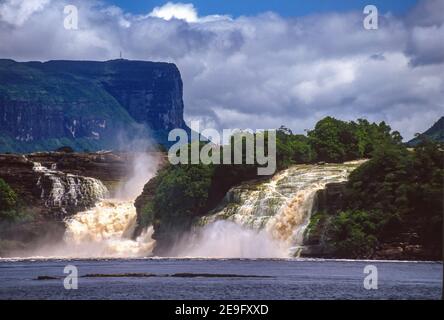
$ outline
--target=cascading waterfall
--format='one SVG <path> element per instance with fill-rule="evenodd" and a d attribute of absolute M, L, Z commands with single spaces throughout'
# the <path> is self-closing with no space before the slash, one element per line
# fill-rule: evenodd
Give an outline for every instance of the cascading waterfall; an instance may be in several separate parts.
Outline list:
<path fill-rule="evenodd" d="M 116 193 L 116 198 L 103 200 L 97 203 L 94 208 L 81 212 L 66 220 L 66 230 L 64 238 L 65 252 L 62 256 L 79 257 L 141 257 L 150 255 L 155 242 L 151 237 L 153 233 L 153 227 L 146 228 L 136 240 L 131 238 L 135 228 L 137 215 L 134 205 L 134 200 L 141 192 L 145 183 L 155 174 L 158 164 L 158 158 L 142 153 L 134 156 L 132 165 L 133 171 L 128 179 Z M 56 255 L 60 256 L 60 250 Z"/>
<path fill-rule="evenodd" d="M 136 210 L 132 201 L 112 199 L 100 201 L 94 208 L 77 214 L 66 222 L 66 230 L 64 241 L 69 246 L 68 255 L 78 257 L 135 257 L 146 256 L 150 254 L 153 248 L 154 242 L 151 238 L 153 231 L 152 227 L 147 228 L 137 239 L 133 240 L 131 238 L 136 225 Z"/>
<path fill-rule="evenodd" d="M 43 246 L 32 252 L 32 257 L 59 258 L 122 258 L 141 257 L 150 255 L 155 242 L 151 237 L 153 232 L 152 227 L 145 229 L 137 239 L 130 239 L 136 224 L 136 210 L 132 201 L 113 199 L 107 199 L 99 202 L 91 209 L 76 214 L 70 218 L 65 220 L 66 228 L 65 234 L 62 242 L 57 244 L 48 244 Z"/>
<path fill-rule="evenodd" d="M 365 160 L 338 164 L 310 165 L 296 165 L 280 172 L 265 182 L 249 182 L 232 188 L 227 194 L 222 204 L 209 215 L 200 219 L 193 230 L 180 241 L 171 251 L 171 256 L 186 257 L 231 258 L 281 258 L 298 256 L 303 242 L 304 232 L 310 220 L 316 192 L 329 183 L 346 181 L 350 173 Z M 117 193 L 118 198 L 100 200 L 93 208 L 82 211 L 65 220 L 66 230 L 63 243 L 44 248 L 34 255 L 76 258 L 121 257 L 141 257 L 151 255 L 155 242 L 151 237 L 153 232 L 152 226 L 148 228 L 136 239 L 131 239 L 136 223 L 136 211 L 133 200 L 140 193 L 144 183 L 153 176 L 157 167 L 157 160 L 149 157 L 135 160 L 147 164 L 143 166 L 133 164 L 134 173 Z M 54 167 L 50 170 L 35 163 L 35 170 L 40 172 L 52 182 L 52 188 L 46 196 L 52 205 L 75 199 L 84 191 L 75 180 L 76 176 L 66 175 L 66 179 L 60 179 L 60 173 Z M 105 194 L 106 188 L 97 180 L 91 178 L 77 177 L 87 184 L 97 196 Z M 147 172 L 140 172 L 141 168 L 147 168 Z"/>
<path fill-rule="evenodd" d="M 179 250 L 179 255 L 186 256 L 192 255 L 203 256 L 210 252 L 212 257 L 220 257 L 219 252 L 224 252 L 230 257 L 236 255 L 239 247 L 247 248 L 242 241 L 254 241 L 257 245 L 248 245 L 249 251 L 243 251 L 243 257 L 264 257 L 264 253 L 269 257 L 298 256 L 303 242 L 304 231 L 309 223 L 316 192 L 324 188 L 329 183 L 346 181 L 350 173 L 365 160 L 338 164 L 310 165 L 296 165 L 282 171 L 266 182 L 247 183 L 234 187 L 227 193 L 222 207 L 218 208 L 214 213 L 201 219 L 188 245 Z M 239 228 L 252 234 L 248 237 L 243 237 L 239 243 L 228 244 L 235 247 L 227 254 L 226 249 L 227 241 L 222 239 L 231 239 L 236 238 Z M 214 232 L 214 224 L 220 224 L 221 221 L 232 222 L 225 225 L 224 236 L 217 239 L 211 236 Z M 271 243 L 273 247 L 280 249 L 271 252 L 261 243 Z M 210 244 L 209 238 L 214 239 Z"/>
<path fill-rule="evenodd" d="M 66 229 L 63 242 L 44 246 L 32 252 L 32 256 L 71 258 L 86 258 L 137 257 L 146 256 L 151 254 L 154 242 L 151 237 L 153 231 L 152 227 L 146 228 L 136 240 L 131 238 L 136 225 L 136 209 L 133 204 L 136 196 L 140 194 L 145 183 L 153 176 L 157 169 L 158 161 L 157 157 L 143 153 L 135 154 L 131 164 L 133 169 L 127 180 L 116 193 L 116 198 L 107 198 L 109 192 L 100 180 L 68 174 L 58 171 L 56 165 L 52 165 L 51 170 L 38 163 L 34 163 L 34 171 L 42 174 L 37 183 L 42 192 L 41 196 L 45 201 L 46 206 L 60 208 L 65 221 Z M 64 208 L 69 205 L 80 207 L 79 203 L 86 199 L 93 200 L 79 212 L 67 218 Z"/>
<path fill-rule="evenodd" d="M 37 182 L 37 186 L 41 191 L 40 197 L 44 200 L 47 207 L 52 207 L 59 208 L 64 214 L 68 208 L 86 208 L 92 206 L 97 200 L 105 198 L 109 192 L 100 180 L 89 177 L 85 177 L 66 173 L 56 170 L 56 165 L 53 163 L 51 170 L 37 162 L 33 162 L 33 171 L 40 174 Z"/>

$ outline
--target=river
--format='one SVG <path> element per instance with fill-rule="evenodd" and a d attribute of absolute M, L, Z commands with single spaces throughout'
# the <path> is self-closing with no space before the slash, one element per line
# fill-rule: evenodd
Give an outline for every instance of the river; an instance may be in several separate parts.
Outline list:
<path fill-rule="evenodd" d="M 442 263 L 438 262 L 367 261 L 351 260 L 265 259 L 194 259 L 142 258 L 140 259 L 100 259 L 78 260 L 42 259 L 0 259 L 0 299 L 200 299 L 440 299 L 442 282 Z M 363 283 L 365 276 L 364 267 L 369 264 L 376 265 L 378 272 L 378 290 L 365 290 Z M 63 283 L 64 275 L 63 270 L 66 265 L 75 265 L 78 271 L 78 289 L 65 290 Z M 36 280 L 40 276 L 47 276 L 47 280 Z M 90 274 L 101 274 L 101 276 L 84 276 Z"/>

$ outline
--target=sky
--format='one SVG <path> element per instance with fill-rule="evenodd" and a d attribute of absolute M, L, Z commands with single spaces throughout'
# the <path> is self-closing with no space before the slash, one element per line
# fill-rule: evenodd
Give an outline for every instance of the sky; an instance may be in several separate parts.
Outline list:
<path fill-rule="evenodd" d="M 11 58 L 18 61 L 67 59 L 86 60 L 105 60 L 118 58 L 121 50 L 126 59 L 174 62 L 179 67 L 184 85 L 185 121 L 200 120 L 201 128 L 230 129 L 270 129 L 285 125 L 298 134 L 312 128 L 317 121 L 328 115 L 345 120 L 364 118 L 375 122 L 385 121 L 401 133 L 406 140 L 427 129 L 444 114 L 444 0 L 401 1 L 381 0 L 370 2 L 379 9 L 378 29 L 368 30 L 363 27 L 365 1 L 337 0 L 286 1 L 258 0 L 200 0 L 176 2 L 155 1 L 85 0 L 0 0 L 0 58 Z M 65 29 L 63 7 L 73 3 L 78 9 L 78 29 Z"/>
<path fill-rule="evenodd" d="M 340 12 L 351 10 L 361 10 L 368 4 L 376 5 L 382 12 L 390 11 L 395 14 L 403 14 L 417 3 L 417 0 L 373 0 L 369 2 L 369 0 L 195 0 L 190 2 L 198 9 L 200 16 L 213 15 L 218 14 L 229 15 L 235 17 L 256 15 L 268 11 L 272 11 L 284 17 L 301 16 L 309 14 L 333 11 Z M 142 14 L 150 11 L 155 7 L 164 5 L 167 1 L 157 0 L 106 0 L 107 3 L 118 6 L 126 11 L 138 14 Z"/>

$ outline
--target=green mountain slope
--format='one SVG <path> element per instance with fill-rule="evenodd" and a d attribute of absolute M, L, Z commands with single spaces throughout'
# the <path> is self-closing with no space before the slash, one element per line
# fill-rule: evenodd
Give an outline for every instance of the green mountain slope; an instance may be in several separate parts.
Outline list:
<path fill-rule="evenodd" d="M 420 135 L 420 136 L 424 136 L 434 141 L 444 143 L 444 116 L 443 116 L 430 128 Z M 406 143 L 408 146 L 413 147 L 417 145 L 420 141 L 420 137 L 416 137 L 413 139 Z"/>

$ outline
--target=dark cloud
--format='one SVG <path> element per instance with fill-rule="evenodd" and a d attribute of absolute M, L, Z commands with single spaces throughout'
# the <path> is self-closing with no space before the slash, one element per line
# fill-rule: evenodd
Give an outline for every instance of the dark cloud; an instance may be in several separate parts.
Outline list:
<path fill-rule="evenodd" d="M 406 54 L 411 57 L 411 66 L 417 66 L 431 64 L 442 64 L 444 60 L 444 1 L 440 0 L 421 1 L 408 15 L 406 19 L 406 24 L 409 29 L 409 38 L 407 43 Z"/>
<path fill-rule="evenodd" d="M 429 0 L 427 1 L 420 1 L 411 11 L 407 16 L 406 21 L 409 25 L 414 26 L 425 26 L 442 25 L 444 21 L 444 15 L 443 17 L 444 7 L 444 1 L 440 0 Z"/>
<path fill-rule="evenodd" d="M 384 55 L 381 53 L 375 53 L 377 54 L 372 54 L 370 57 L 370 59 L 378 60 L 380 61 L 384 61 L 385 59 Z"/>

